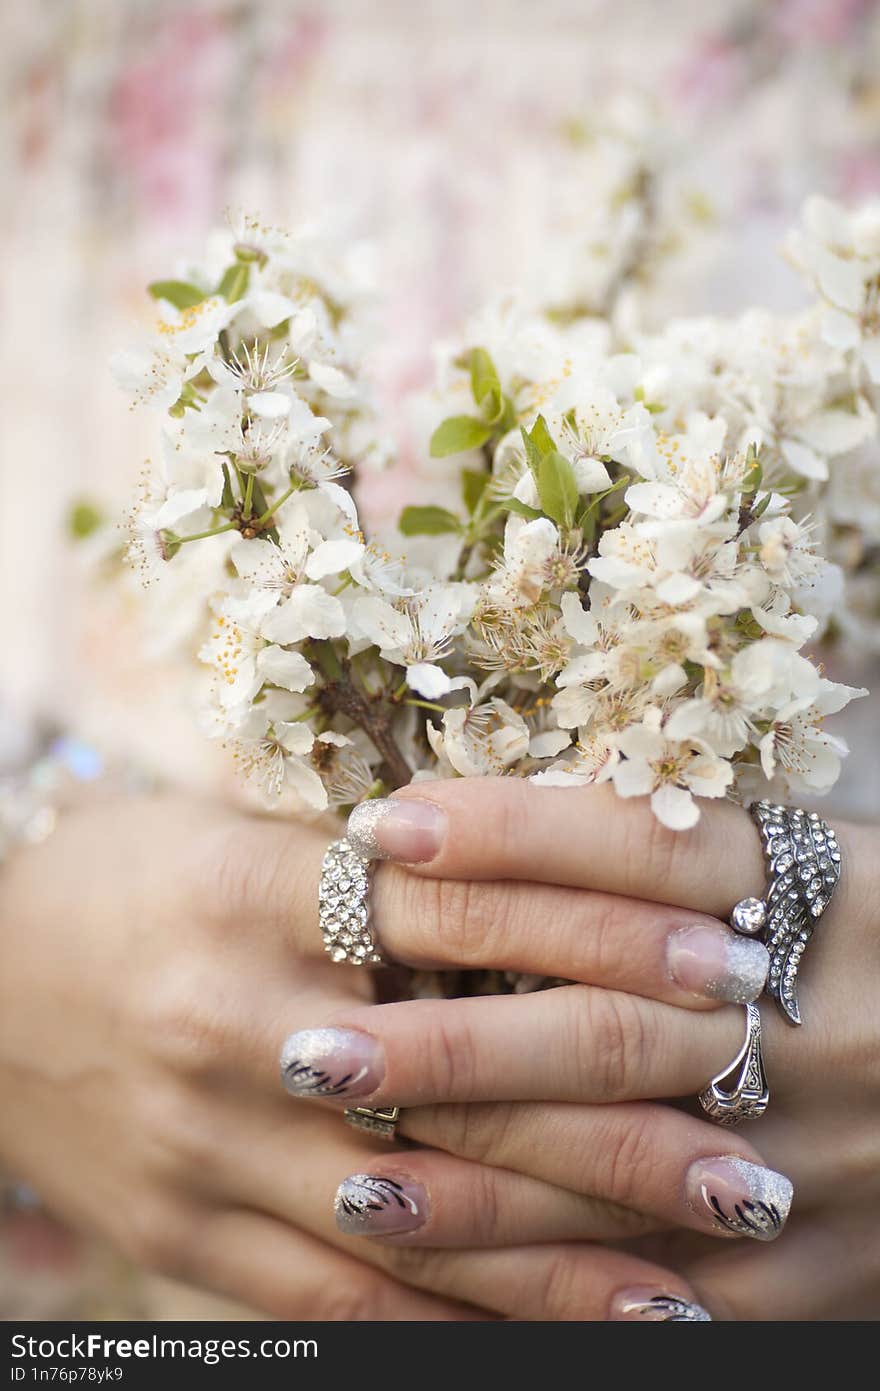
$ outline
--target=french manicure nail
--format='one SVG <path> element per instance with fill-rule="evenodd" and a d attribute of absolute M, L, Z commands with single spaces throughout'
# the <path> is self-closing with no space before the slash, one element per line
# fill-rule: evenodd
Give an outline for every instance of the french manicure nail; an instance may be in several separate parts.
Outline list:
<path fill-rule="evenodd" d="M 427 1193 L 421 1185 L 410 1180 L 398 1181 L 384 1176 L 358 1174 L 346 1178 L 337 1190 L 334 1206 L 336 1222 L 339 1229 L 346 1234 L 367 1236 L 381 1234 L 385 1235 L 412 1231 L 423 1225 L 428 1215 Z"/>
<path fill-rule="evenodd" d="M 434 858 L 441 848 L 446 831 L 447 819 L 442 809 L 430 802 L 413 798 L 370 799 L 355 807 L 348 820 L 346 838 L 358 853 L 368 859 L 388 859 L 407 864 L 423 863 Z"/>
<path fill-rule="evenodd" d="M 739 1004 L 754 1002 L 764 988 L 769 968 L 769 953 L 762 943 L 720 927 L 695 925 L 682 928 L 671 934 L 667 943 L 667 964 L 674 981 L 692 994 Z"/>
<path fill-rule="evenodd" d="M 609 1314 L 609 1320 L 650 1321 L 712 1321 L 711 1316 L 703 1307 L 677 1296 L 657 1291 L 656 1287 L 646 1286 L 638 1286 L 618 1291 L 613 1298 Z"/>
<path fill-rule="evenodd" d="M 362 1031 L 336 1028 L 305 1029 L 290 1035 L 283 1046 L 280 1062 L 283 1085 L 290 1094 L 297 1097 L 340 1098 L 362 1096 L 374 1092 L 384 1078 L 384 1052 L 377 1040 Z"/>
<path fill-rule="evenodd" d="M 783 1174 L 734 1156 L 700 1159 L 690 1166 L 686 1180 L 686 1191 L 689 1204 L 698 1215 L 708 1218 L 717 1228 L 762 1241 L 772 1241 L 781 1233 L 790 1211 L 794 1186 Z"/>

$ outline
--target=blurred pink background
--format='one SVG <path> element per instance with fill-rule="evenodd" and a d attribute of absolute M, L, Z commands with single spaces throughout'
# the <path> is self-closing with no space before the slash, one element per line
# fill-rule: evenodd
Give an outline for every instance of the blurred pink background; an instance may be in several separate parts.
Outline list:
<path fill-rule="evenodd" d="M 179 775 L 195 776 L 204 754 L 175 681 L 145 669 L 118 604 L 96 594 L 62 534 L 70 499 L 86 494 L 121 512 L 149 446 L 146 424 L 117 393 L 105 364 L 147 311 L 144 282 L 167 273 L 229 209 L 246 208 L 283 223 L 337 216 L 357 235 L 375 238 L 384 297 L 373 366 L 410 475 L 421 462 L 399 402 L 404 392 L 430 378 L 430 340 L 451 331 L 496 288 L 535 284 L 560 270 L 546 261 L 550 241 L 576 260 L 597 187 L 608 177 L 588 133 L 608 123 L 658 150 L 670 179 L 694 208 L 694 237 L 650 295 L 645 315 L 733 310 L 750 301 L 783 308 L 798 302 L 799 286 L 774 255 L 781 234 L 810 190 L 850 199 L 880 191 L 880 7 L 869 0 L 487 0 L 323 0 L 4 0 L 0 25 L 0 78 L 5 118 L 0 135 L 0 375 L 5 397 L 0 423 L 0 696 L 17 714 L 55 716 L 155 757 Z M 51 1315 L 177 1314 L 205 1307 L 161 1282 L 138 1280 L 108 1256 L 79 1246 L 27 1217 L 8 1227 L 0 1273 L 0 1312 Z M 849 803 L 877 812 L 863 781 L 846 783 Z M 867 740 L 871 714 L 865 701 L 855 717 Z"/>

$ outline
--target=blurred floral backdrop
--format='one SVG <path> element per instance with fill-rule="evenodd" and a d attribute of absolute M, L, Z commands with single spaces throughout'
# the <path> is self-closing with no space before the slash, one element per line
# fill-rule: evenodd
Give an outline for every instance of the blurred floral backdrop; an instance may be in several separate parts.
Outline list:
<path fill-rule="evenodd" d="M 191 738 L 180 686 L 164 672 L 143 667 L 119 605 L 95 593 L 81 561 L 64 542 L 64 521 L 75 498 L 91 496 L 113 511 L 126 505 L 146 447 L 105 363 L 148 310 L 142 286 L 191 249 L 229 210 L 250 209 L 275 222 L 332 222 L 375 242 L 380 331 L 372 365 L 401 455 L 395 474 L 378 476 L 365 503 L 374 516 L 416 487 L 428 462 L 418 456 L 404 395 L 431 377 L 430 341 L 449 332 L 494 289 L 549 285 L 562 301 L 600 301 L 640 209 L 651 208 L 653 240 L 625 310 L 638 322 L 655 323 L 666 314 L 732 310 L 755 300 L 783 310 L 799 302 L 801 288 L 772 250 L 811 190 L 849 201 L 880 192 L 880 7 L 871 0 L 554 0 L 422 0 L 5 0 L 0 23 L 2 202 L 0 206 L 0 376 L 7 396 L 0 421 L 0 601 L 4 636 L 0 700 L 13 714 L 63 720 L 140 750 L 178 775 L 211 777 L 201 739 Z M 173 1317 L 205 1306 L 157 1281 L 144 1281 L 39 1218 L 18 1212 L 6 1224 L 0 1278 L 0 1314 L 67 1317 L 140 1313 Z M 851 738 L 860 744 L 861 778 L 845 777 L 837 797 L 862 814 L 880 815 L 873 704 L 854 706 Z"/>

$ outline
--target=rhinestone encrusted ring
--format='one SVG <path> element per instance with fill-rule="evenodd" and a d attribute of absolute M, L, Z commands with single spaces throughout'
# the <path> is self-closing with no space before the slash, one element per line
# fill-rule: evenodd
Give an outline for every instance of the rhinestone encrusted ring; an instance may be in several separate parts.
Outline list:
<path fill-rule="evenodd" d="M 324 856 L 319 887 L 319 920 L 325 948 L 332 961 L 341 964 L 377 966 L 388 964 L 371 931 L 369 906 L 370 862 L 357 853 L 346 839 L 339 839 L 330 844 Z"/>
<path fill-rule="evenodd" d="M 771 957 L 766 989 L 790 1023 L 801 1024 L 797 986 L 800 963 L 818 921 L 827 908 L 841 875 L 841 853 L 834 830 L 816 813 L 760 801 L 750 809 L 761 835 L 768 875 L 768 885 L 764 899 L 746 898 L 737 903 L 730 916 L 730 925 L 740 933 L 761 938 Z"/>

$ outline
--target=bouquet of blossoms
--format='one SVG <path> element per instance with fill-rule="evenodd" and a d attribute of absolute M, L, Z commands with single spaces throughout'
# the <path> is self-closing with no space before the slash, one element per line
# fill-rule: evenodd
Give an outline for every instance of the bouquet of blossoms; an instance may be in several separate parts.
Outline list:
<path fill-rule="evenodd" d="M 424 505 L 405 507 L 395 529 L 369 536 L 359 521 L 356 485 L 391 453 L 359 361 L 364 285 L 360 252 L 342 253 L 312 233 L 293 235 L 249 221 L 213 238 L 205 262 L 149 287 L 159 306 L 156 337 L 116 361 L 119 378 L 157 416 L 157 456 L 129 522 L 128 555 L 168 621 L 211 673 L 203 704 L 203 727 L 228 745 L 242 773 L 268 805 L 288 810 L 346 808 L 417 778 L 504 774 L 565 786 L 610 781 L 621 797 L 645 796 L 664 825 L 683 830 L 698 821 L 700 799 L 826 791 L 835 781 L 845 745 L 824 723 L 860 692 L 828 680 L 803 648 L 842 620 L 848 556 L 857 572 L 872 546 L 858 546 L 859 509 L 841 510 L 840 498 L 859 489 L 854 475 L 876 465 L 875 397 L 880 371 L 880 210 L 852 214 L 815 199 L 790 250 L 821 296 L 818 304 L 787 318 L 751 309 L 737 319 L 672 320 L 661 332 L 624 334 L 611 314 L 564 313 L 512 300 L 496 303 L 440 356 L 436 388 L 420 404 L 435 483 Z"/>

